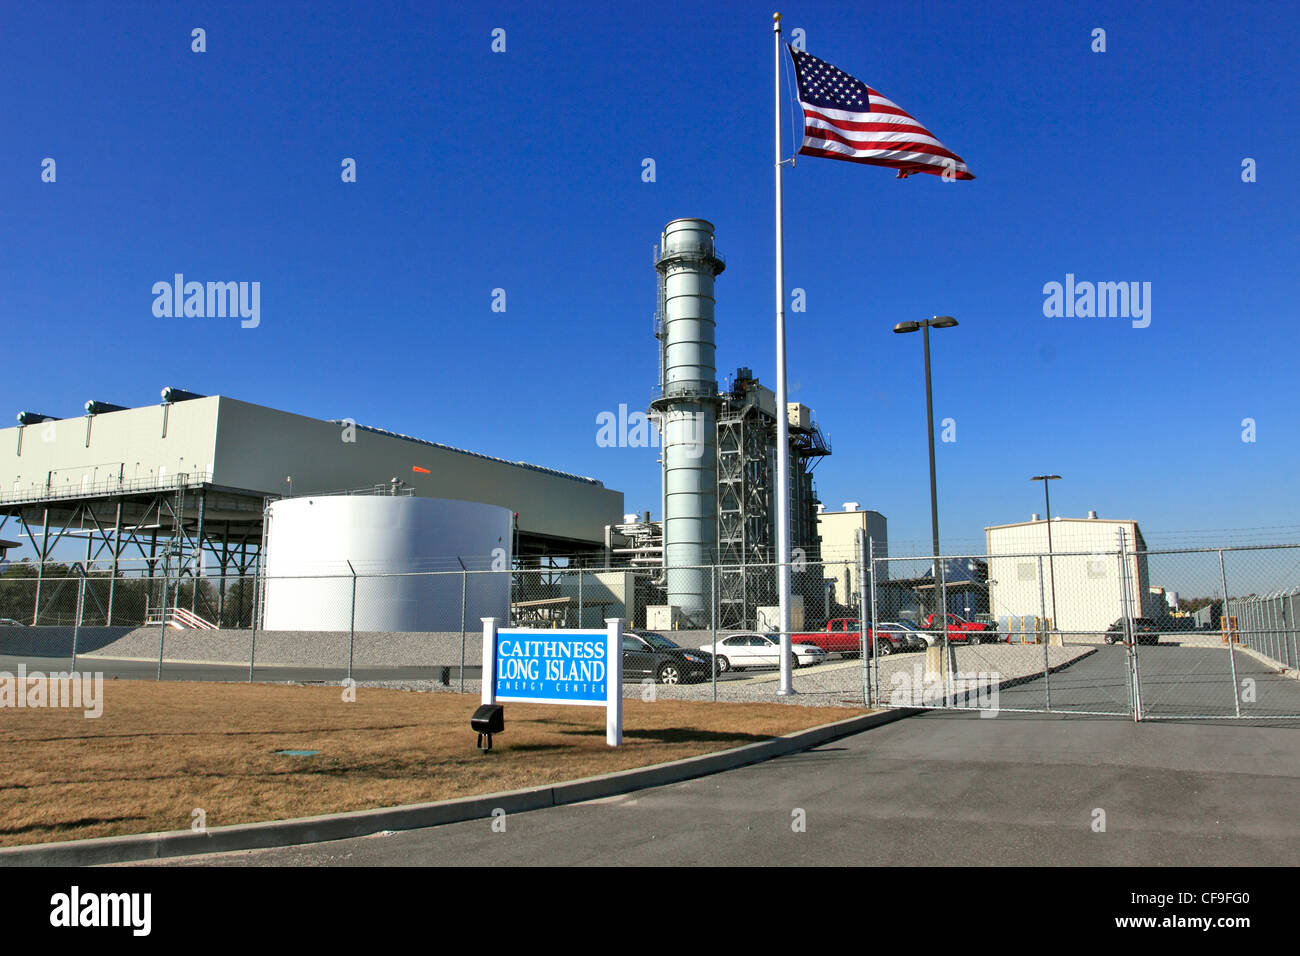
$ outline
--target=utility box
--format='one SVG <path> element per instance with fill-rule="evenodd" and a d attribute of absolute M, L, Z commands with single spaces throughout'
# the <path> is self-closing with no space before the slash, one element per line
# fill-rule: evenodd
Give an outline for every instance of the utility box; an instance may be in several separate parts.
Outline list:
<path fill-rule="evenodd" d="M 780 631 L 780 613 L 779 606 L 763 606 L 756 609 L 756 629 L 760 631 L 775 632 Z M 791 631 L 804 631 L 804 610 L 803 595 L 792 595 L 790 597 L 790 623 Z"/>
<path fill-rule="evenodd" d="M 794 429 L 807 430 L 811 429 L 811 411 L 807 406 L 800 403 L 788 403 L 787 406 L 789 426 Z"/>
<path fill-rule="evenodd" d="M 660 605 L 646 606 L 646 627 L 650 630 L 676 630 L 682 622 L 683 618 L 680 606 Z"/>

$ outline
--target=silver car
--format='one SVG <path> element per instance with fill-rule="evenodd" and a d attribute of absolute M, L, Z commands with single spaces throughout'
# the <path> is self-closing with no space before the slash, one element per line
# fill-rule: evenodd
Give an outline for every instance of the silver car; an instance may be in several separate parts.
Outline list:
<path fill-rule="evenodd" d="M 765 667 L 780 666 L 780 642 L 776 635 L 754 633 L 732 634 L 716 643 L 703 645 L 701 649 L 716 656 L 719 673 L 724 673 L 730 670 L 742 670 L 748 667 Z M 791 648 L 794 666 L 801 667 L 821 663 L 827 659 L 827 651 L 814 645 L 794 643 Z"/>

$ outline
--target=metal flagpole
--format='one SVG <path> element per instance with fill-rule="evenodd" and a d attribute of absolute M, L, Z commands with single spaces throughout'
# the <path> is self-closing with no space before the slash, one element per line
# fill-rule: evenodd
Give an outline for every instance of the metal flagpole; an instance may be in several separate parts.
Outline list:
<path fill-rule="evenodd" d="M 789 502 L 789 453 L 785 337 L 783 238 L 783 196 L 782 192 L 783 162 L 781 152 L 781 96 L 780 77 L 781 37 L 781 14 L 773 13 L 774 30 L 775 221 L 776 369 L 777 455 L 777 563 L 780 640 L 780 678 L 778 695 L 793 695 L 791 656 Z"/>

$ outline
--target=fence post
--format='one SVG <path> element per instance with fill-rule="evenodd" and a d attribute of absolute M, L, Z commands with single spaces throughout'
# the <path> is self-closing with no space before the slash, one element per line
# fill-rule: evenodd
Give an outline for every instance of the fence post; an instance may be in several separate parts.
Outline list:
<path fill-rule="evenodd" d="M 578 571 L 578 578 L 577 591 L 578 603 L 577 628 L 583 628 L 583 584 L 584 572 L 580 567 Z"/>
<path fill-rule="evenodd" d="M 1225 631 L 1228 637 L 1227 641 L 1230 659 L 1230 671 L 1233 688 L 1234 712 L 1237 717 L 1241 717 L 1241 711 L 1235 665 L 1234 640 L 1235 636 L 1230 627 Z M 1228 594 L 1226 582 L 1226 575 L 1223 554 L 1223 549 L 1218 549 L 1218 559 L 1221 582 L 1224 598 L 1223 610 L 1226 615 Z M 1223 629 L 1221 620 L 1221 631 Z"/>
<path fill-rule="evenodd" d="M 1036 639 L 1041 640 L 1044 672 L 1045 702 L 1047 711 L 1051 713 L 1050 666 L 1049 662 L 1048 639 L 1042 555 L 1037 556 L 1040 597 L 1040 619 L 1044 622 L 1041 630 L 1036 627 Z"/>
<path fill-rule="evenodd" d="M 84 606 L 86 579 L 86 571 L 82 570 L 79 582 L 76 616 L 74 626 L 71 661 L 71 670 L 75 672 L 78 649 L 79 631 L 82 621 Z"/>
<path fill-rule="evenodd" d="M 164 572 L 162 592 L 162 598 L 160 606 L 160 639 L 159 656 L 156 676 L 156 680 L 162 681 L 162 673 L 165 641 L 167 605 L 167 592 L 169 588 L 168 575 L 169 569 L 164 556 Z"/>
<path fill-rule="evenodd" d="M 717 702 L 717 679 L 718 669 L 717 660 L 719 655 L 717 631 L 718 615 L 718 569 L 716 564 L 710 566 L 711 594 L 711 615 L 712 671 L 712 686 L 713 702 Z"/>
<path fill-rule="evenodd" d="M 467 633 L 466 633 L 467 593 L 467 570 L 462 570 L 461 635 L 460 667 L 459 672 L 459 692 L 464 693 L 465 676 L 464 678 Z"/>
<path fill-rule="evenodd" d="M 1261 599 L 1261 625 L 1266 655 L 1276 660 L 1273 645 L 1273 615 L 1270 596 L 1264 595 Z"/>
<path fill-rule="evenodd" d="M 262 584 L 263 575 L 259 567 L 259 571 L 255 574 L 253 592 L 253 600 L 250 612 L 250 626 L 251 624 L 249 683 L 253 682 L 254 678 L 255 656 L 255 648 L 258 624 L 259 591 Z"/>
<path fill-rule="evenodd" d="M 1127 558 L 1127 547 L 1124 529 L 1118 530 L 1119 538 L 1120 578 L 1121 599 L 1123 607 L 1124 631 L 1129 671 L 1130 695 L 1134 722 L 1141 721 L 1142 713 L 1140 668 L 1135 626 L 1133 618 L 1133 597 L 1130 593 L 1129 566 Z"/>
<path fill-rule="evenodd" d="M 865 636 L 868 624 L 868 606 L 866 557 L 868 549 L 865 529 L 857 528 L 855 536 L 857 540 L 857 579 L 858 585 L 860 630 Z M 871 670 L 869 656 L 864 652 L 862 673 L 864 705 L 870 707 L 873 701 L 871 685 Z M 872 644 L 876 639 L 876 624 L 874 610 L 874 602 L 871 602 L 870 632 L 872 636 Z M 877 675 L 880 668 L 877 662 Z"/>
<path fill-rule="evenodd" d="M 1282 611 L 1280 591 L 1269 599 L 1271 610 L 1271 623 L 1272 645 L 1276 651 L 1272 656 L 1276 660 L 1285 663 L 1285 653 L 1282 647 Z"/>
<path fill-rule="evenodd" d="M 1288 646 L 1288 666 L 1295 669 L 1300 661 L 1300 648 L 1297 648 L 1296 631 L 1295 600 L 1296 590 L 1292 589 L 1287 596 L 1287 607 L 1289 614 L 1290 626 L 1288 630 L 1289 641 Z"/>
<path fill-rule="evenodd" d="M 349 645 L 349 656 L 347 676 L 348 680 L 352 681 L 354 656 L 355 626 L 356 593 L 357 585 L 357 578 L 355 570 L 349 559 L 347 563 L 351 574 L 351 599 Z"/>
<path fill-rule="evenodd" d="M 955 703 L 952 697 L 952 672 L 955 668 L 955 650 L 951 648 L 951 644 L 947 619 L 946 580 L 946 560 L 936 554 L 934 559 L 935 565 L 932 570 L 939 588 L 937 604 L 937 618 L 936 622 L 941 629 L 943 654 L 940 674 L 944 682 L 945 708 L 952 708 Z"/>

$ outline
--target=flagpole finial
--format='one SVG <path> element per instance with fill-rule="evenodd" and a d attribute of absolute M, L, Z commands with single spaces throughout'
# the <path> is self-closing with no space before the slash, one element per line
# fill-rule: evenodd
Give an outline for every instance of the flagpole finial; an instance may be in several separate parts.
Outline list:
<path fill-rule="evenodd" d="M 774 32 L 780 32 L 780 28 L 781 14 L 778 12 L 774 12 L 773 16 L 774 24 Z"/>

